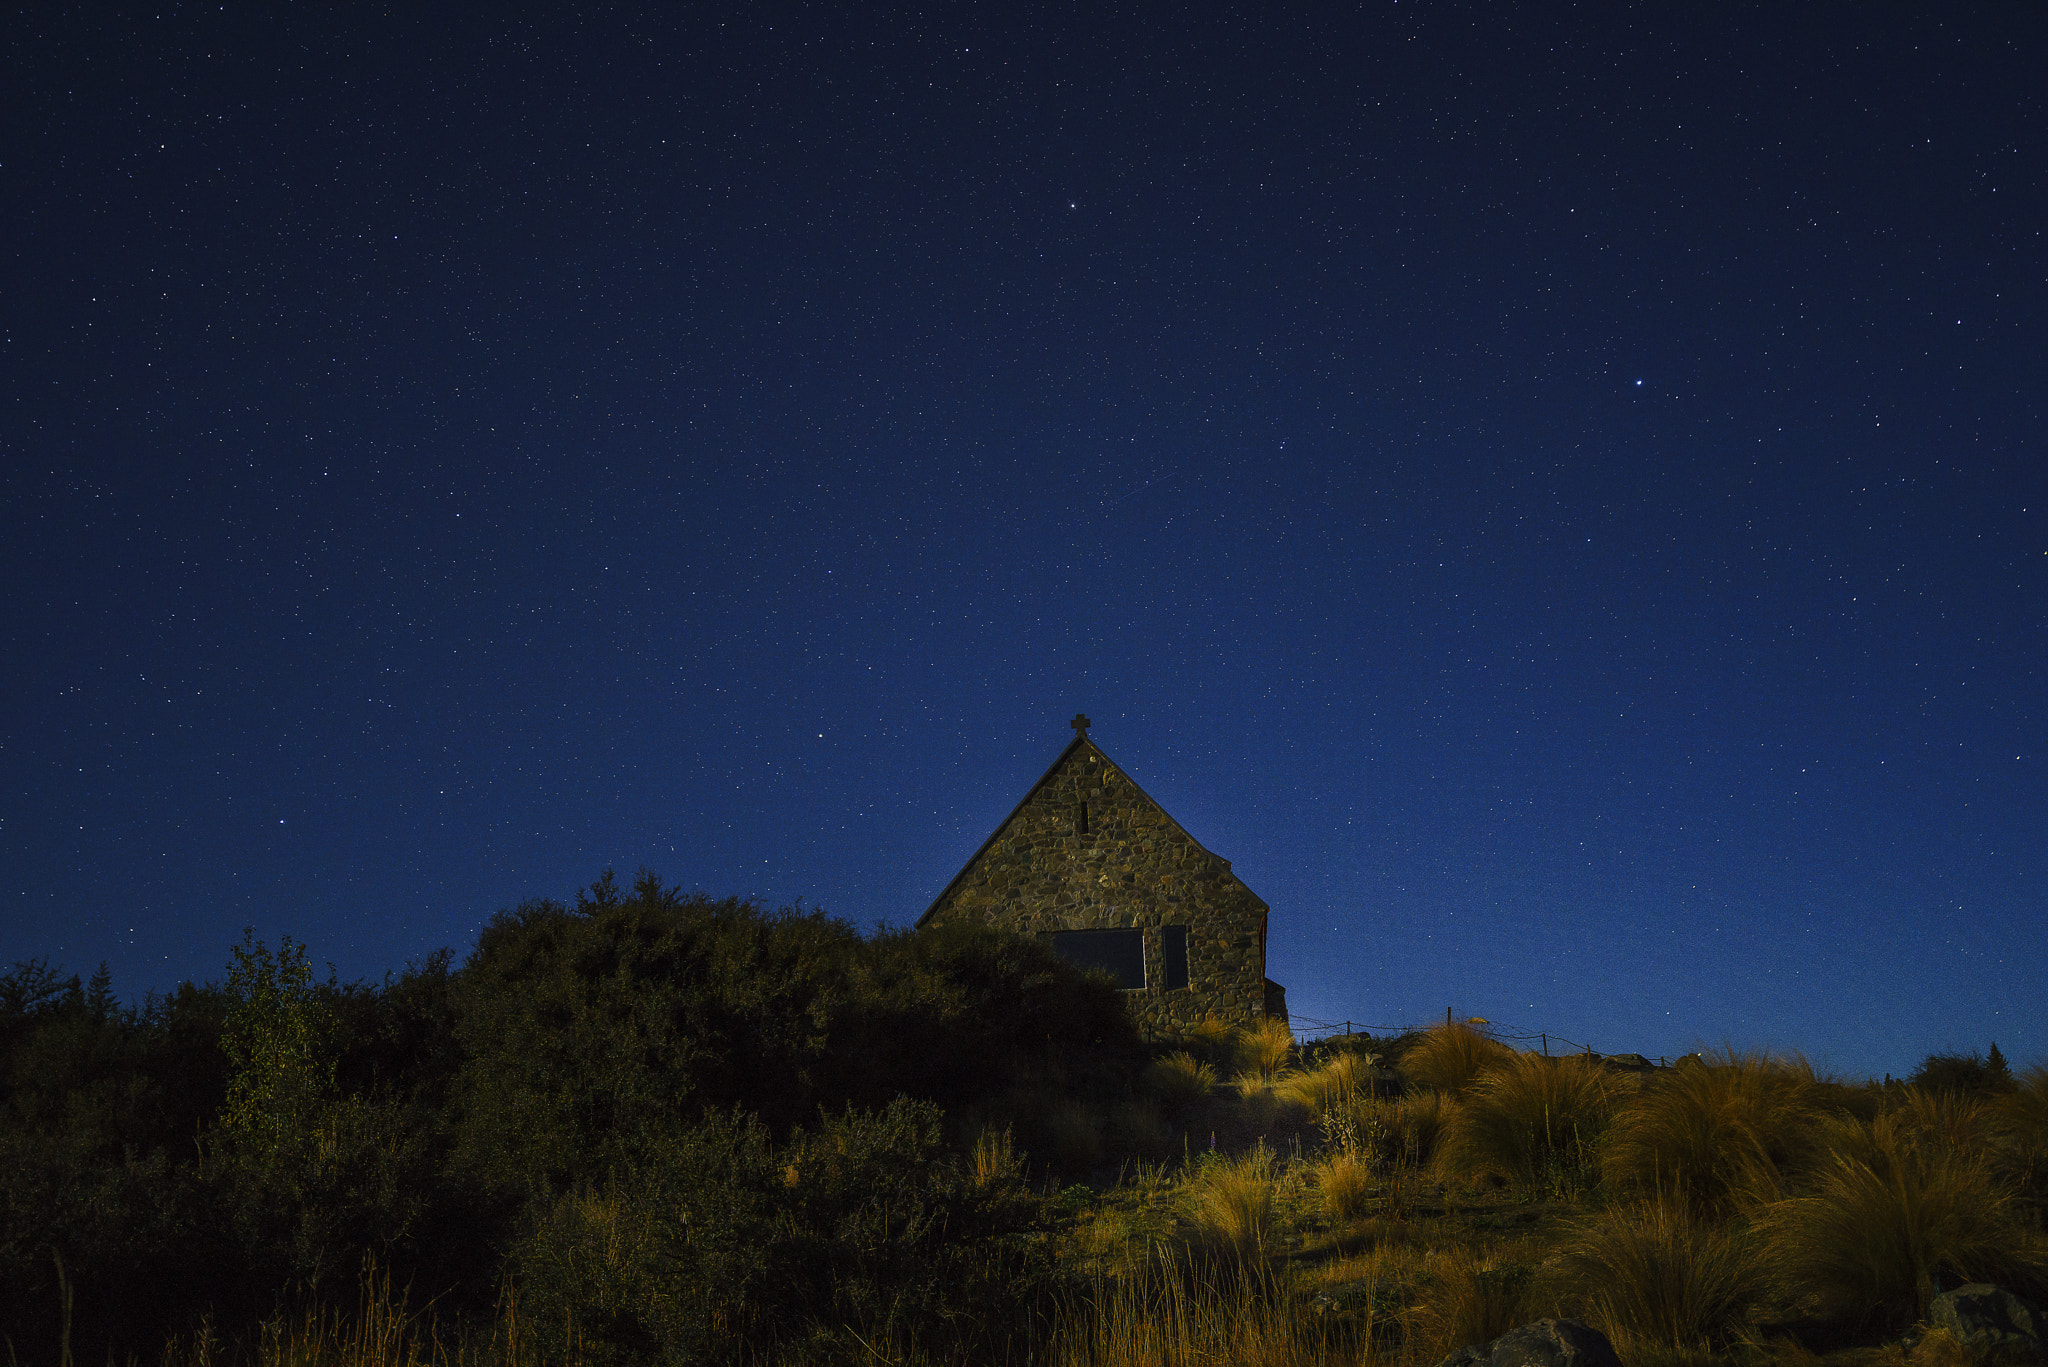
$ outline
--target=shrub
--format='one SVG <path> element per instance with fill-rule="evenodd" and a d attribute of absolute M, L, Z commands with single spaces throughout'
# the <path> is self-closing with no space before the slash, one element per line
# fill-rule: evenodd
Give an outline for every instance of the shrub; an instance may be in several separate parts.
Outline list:
<path fill-rule="evenodd" d="M 1148 1066 L 1143 1076 L 1144 1084 L 1172 1114 L 1177 1114 L 1206 1098 L 1213 1090 L 1217 1081 L 1217 1072 L 1213 1066 L 1196 1058 L 1188 1051 L 1179 1051 L 1156 1060 Z"/>
<path fill-rule="evenodd" d="M 1752 1241 L 1741 1233 L 1706 1222 L 1681 1201 L 1669 1198 L 1618 1206 L 1578 1232 L 1553 1258 L 1546 1280 L 1559 1298 L 1582 1307 L 1587 1318 L 1613 1340 L 1624 1357 L 1633 1360 L 1642 1347 L 1709 1351 L 1722 1346 L 1741 1328 L 1744 1313 L 1765 1291 L 1765 1278 Z"/>
<path fill-rule="evenodd" d="M 1445 1133 L 1437 1163 L 1446 1173 L 1469 1180 L 1489 1177 L 1504 1181 L 1529 1199 L 1570 1195 L 1583 1185 L 1590 1163 L 1590 1147 L 1607 1123 L 1614 1104 L 1614 1083 L 1598 1065 L 1577 1056 L 1549 1058 L 1533 1054 L 1512 1054 L 1499 1062 L 1468 1089 L 1465 1101 Z"/>
<path fill-rule="evenodd" d="M 1115 1154 L 1155 1159 L 1163 1157 L 1168 1147 L 1169 1133 L 1155 1106 L 1147 1100 L 1136 1097 L 1126 1097 L 1110 1107 L 1105 1126 L 1109 1146 Z"/>
<path fill-rule="evenodd" d="M 1448 1023 L 1427 1030 L 1399 1059 L 1399 1070 L 1406 1079 L 1450 1096 L 1462 1096 L 1485 1071 L 1511 1056 L 1511 1051 L 1464 1023 Z"/>
<path fill-rule="evenodd" d="M 1094 1113 L 1083 1104 L 1068 1099 L 1054 1104 L 1044 1121 L 1046 1151 L 1055 1168 L 1063 1175 L 1071 1178 L 1085 1176 L 1100 1157 L 1102 1144 L 1099 1123 Z"/>
<path fill-rule="evenodd" d="M 1809 1194 L 1772 1203 L 1761 1221 L 1773 1262 L 1788 1283 L 1811 1291 L 1824 1313 L 1859 1327 L 1899 1330 L 1918 1318 L 1945 1281 L 1991 1280 L 2007 1287 L 2036 1287 L 2048 1266 L 2038 1237 L 2021 1227 L 1981 1155 L 1914 1141 L 1910 1131 L 1887 1116 L 1865 1125 L 1841 1120 L 1832 1124 L 1827 1162 L 1818 1170 Z"/>
<path fill-rule="evenodd" d="M 1618 1110 L 1603 1141 L 1599 1162 L 1603 1181 L 1643 1194 L 1678 1193 L 1704 1215 L 1724 1213 L 1741 1198 L 1777 1195 L 1786 1174 L 1812 1159 L 1820 1117 L 1810 1070 L 1799 1060 L 1781 1061 L 1731 1052 L 1712 1061 L 1691 1062 L 1656 1077 Z"/>
<path fill-rule="evenodd" d="M 1994 1042 L 1988 1056 L 1956 1053 L 1932 1054 L 1926 1057 L 1908 1080 L 1908 1085 L 1930 1091 L 1947 1092 L 1983 1097 L 2010 1093 L 2015 1085 L 2004 1057 Z"/>

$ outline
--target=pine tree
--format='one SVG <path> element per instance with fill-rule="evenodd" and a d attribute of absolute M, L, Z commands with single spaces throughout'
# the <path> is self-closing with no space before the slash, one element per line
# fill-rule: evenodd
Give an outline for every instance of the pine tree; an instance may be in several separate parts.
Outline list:
<path fill-rule="evenodd" d="M 1986 1083 L 1989 1089 L 2002 1093 L 2016 1090 L 2007 1061 L 1994 1040 L 1990 1046 L 1989 1052 L 1985 1061 Z"/>

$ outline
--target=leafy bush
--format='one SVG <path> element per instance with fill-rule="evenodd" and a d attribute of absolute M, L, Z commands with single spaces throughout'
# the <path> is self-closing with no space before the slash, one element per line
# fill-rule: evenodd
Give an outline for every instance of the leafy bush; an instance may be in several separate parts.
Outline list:
<path fill-rule="evenodd" d="M 683 1131 L 646 1139 L 636 1160 L 612 1180 L 556 1198 L 513 1254 L 524 1313 L 539 1344 L 575 1344 L 579 1359 L 593 1364 L 847 1357 L 855 1340 L 878 1346 L 911 1344 L 940 1355 L 968 1354 L 1017 1332 L 1049 1276 L 1038 1245 L 1005 1237 L 1036 1212 L 998 1182 L 976 1182 L 945 1155 L 937 1109 L 904 1100 L 878 1112 L 848 1111 L 776 1147 L 762 1123 L 739 1114 L 714 1115 Z"/>
<path fill-rule="evenodd" d="M 1980 1097 L 2003 1095 L 2014 1090 L 2015 1084 L 2007 1063 L 1994 1042 L 1988 1055 L 1952 1053 L 1929 1054 L 1908 1080 L 1908 1085 L 1926 1091 L 1954 1093 Z"/>

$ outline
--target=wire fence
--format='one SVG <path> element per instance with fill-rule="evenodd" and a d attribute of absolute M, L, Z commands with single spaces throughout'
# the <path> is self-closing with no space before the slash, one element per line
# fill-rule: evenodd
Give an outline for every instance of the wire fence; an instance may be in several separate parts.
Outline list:
<path fill-rule="evenodd" d="M 1584 1054 L 1597 1058 L 1610 1056 L 1593 1049 L 1590 1043 L 1569 1038 L 1562 1034 L 1474 1017 L 1457 1018 L 1448 1008 L 1442 1021 L 1401 1024 L 1384 1024 L 1346 1019 L 1341 1021 L 1323 1020 L 1290 1012 L 1289 1023 L 1298 1039 L 1307 1044 L 1354 1034 L 1384 1037 L 1420 1032 L 1442 1024 L 1463 1023 L 1490 1039 L 1507 1046 L 1535 1050 L 1547 1055 Z M 1658 1066 L 1669 1066 L 1671 1060 L 1664 1056 L 1656 1056 Z M 1617 1051 L 1632 1057 L 1645 1057 L 1630 1051 Z"/>

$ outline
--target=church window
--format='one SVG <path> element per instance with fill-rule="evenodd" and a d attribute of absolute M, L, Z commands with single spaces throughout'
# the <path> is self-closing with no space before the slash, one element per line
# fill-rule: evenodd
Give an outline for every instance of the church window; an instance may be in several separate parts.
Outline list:
<path fill-rule="evenodd" d="M 1168 990 L 1185 988 L 1190 985 L 1188 962 L 1188 927 L 1179 925 L 1170 925 L 1162 928 L 1162 947 L 1164 986 Z"/>
<path fill-rule="evenodd" d="M 1107 973 L 1121 989 L 1141 989 L 1146 987 L 1143 932 L 1139 929 L 1058 930 L 1048 935 L 1054 951 L 1083 969 Z"/>

